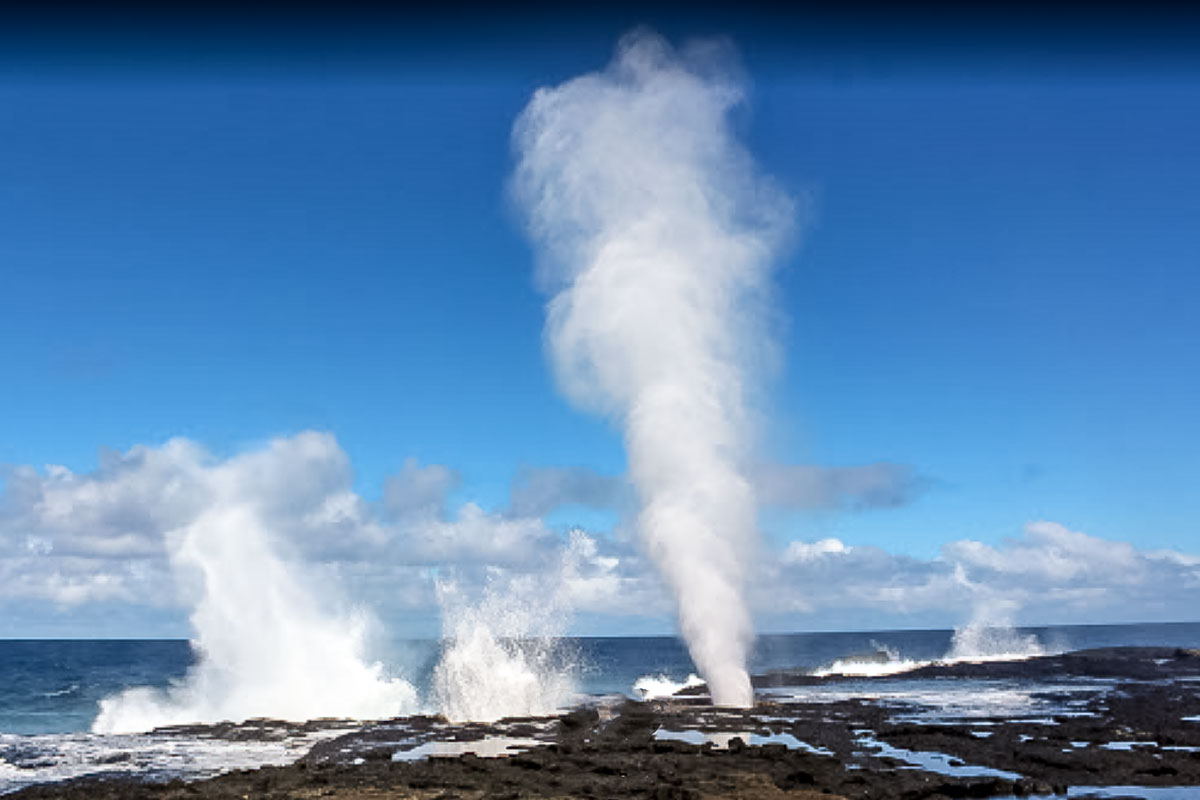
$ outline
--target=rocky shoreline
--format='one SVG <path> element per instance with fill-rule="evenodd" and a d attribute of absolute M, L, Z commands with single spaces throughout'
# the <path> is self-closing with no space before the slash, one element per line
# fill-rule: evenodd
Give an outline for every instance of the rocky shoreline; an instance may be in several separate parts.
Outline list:
<path fill-rule="evenodd" d="M 864 680 L 782 673 L 756 677 L 761 702 L 749 710 L 717 709 L 696 696 L 582 708 L 554 719 L 514 719 L 492 724 L 452 725 L 437 717 L 412 717 L 362 726 L 321 741 L 293 765 L 240 771 L 194 782 L 146 783 L 133 776 L 84 779 L 21 789 L 7 799 L 75 798 L 340 798 L 347 800 L 394 798 L 700 798 L 713 797 L 827 799 L 834 795 L 848 800 L 1012 797 L 1097 794 L 1105 787 L 1190 787 L 1200 799 L 1200 651 L 1156 648 L 1122 648 L 1079 652 L 1024 661 L 928 666 L 888 679 L 933 688 L 970 681 L 1029 681 L 1061 712 L 1048 717 L 956 716 L 942 708 L 922 714 L 920 705 L 879 696 L 855 696 Z M 247 738 L 278 736 L 298 726 L 263 722 L 177 730 L 178 735 Z M 796 687 L 847 683 L 846 695 L 810 697 Z M 1107 791 L 1106 796 L 1139 796 L 1136 791 Z"/>

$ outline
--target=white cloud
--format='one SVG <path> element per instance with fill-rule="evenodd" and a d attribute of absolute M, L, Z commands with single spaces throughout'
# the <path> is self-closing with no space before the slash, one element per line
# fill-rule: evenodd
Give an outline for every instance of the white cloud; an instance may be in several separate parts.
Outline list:
<path fill-rule="evenodd" d="M 568 544 L 562 558 L 561 575 L 564 595 L 574 609 L 590 613 L 623 616 L 662 616 L 670 613 L 671 603 L 668 593 L 655 573 L 639 556 L 621 545 L 589 534 L 576 528 L 570 532 Z"/>
<path fill-rule="evenodd" d="M 79 473 L 61 467 L 8 469 L 0 500 L 0 609 L 45 607 L 48 620 L 57 612 L 79 616 L 92 607 L 112 609 L 112 618 L 161 620 L 196 592 L 167 567 L 166 539 L 221 503 L 250 503 L 282 553 L 305 562 L 319 580 L 343 584 L 354 602 L 376 609 L 398 631 L 436 632 L 435 580 L 452 571 L 464 584 L 494 574 L 543 576 L 560 582 L 564 596 L 579 616 L 616 633 L 627 623 L 643 630 L 650 619 L 669 629 L 672 605 L 661 581 L 637 546 L 620 532 L 555 531 L 533 509 L 546 510 L 565 497 L 603 501 L 625 481 L 580 470 L 527 471 L 514 487 L 541 487 L 507 509 L 493 511 L 468 502 L 448 513 L 446 497 L 459 480 L 449 467 L 408 462 L 387 484 L 382 503 L 370 502 L 355 492 L 349 458 L 331 435 L 306 433 L 269 442 L 232 458 L 219 459 L 185 439 L 103 455 L 95 471 Z M 772 552 L 764 550 L 751 578 L 751 605 L 765 628 L 874 627 L 957 624 L 982 603 L 1018 609 L 1019 619 L 1032 622 L 1191 619 L 1200 605 L 1200 553 L 1141 549 L 1129 542 L 1098 538 L 1051 521 L 1031 522 L 1017 537 L 996 543 L 963 540 L 946 543 L 937 559 L 918 559 L 835 538 L 791 542 Z"/>
<path fill-rule="evenodd" d="M 1079 622 L 1115 620 L 1191 619 L 1200 603 L 1200 557 L 1174 551 L 1140 551 L 1130 543 L 1094 537 L 1050 521 L 1028 523 L 1021 536 L 995 546 L 967 539 L 946 544 L 938 558 L 925 560 L 895 555 L 874 547 L 848 547 L 836 539 L 790 543 L 773 567 L 766 568 L 759 589 L 760 610 L 767 613 L 800 612 L 819 616 L 830 612 L 845 617 L 853 612 L 860 620 L 885 620 L 883 628 L 906 615 L 933 615 L 944 625 L 961 622 L 986 605 L 1015 611 L 1029 622 Z"/>
<path fill-rule="evenodd" d="M 789 564 L 809 562 L 827 555 L 838 555 L 847 553 L 850 549 L 842 542 L 835 538 L 827 538 L 812 542 L 792 541 L 785 549 L 780 558 L 781 563 Z"/>
<path fill-rule="evenodd" d="M 0 540 L 10 544 L 35 539 L 58 554 L 122 558 L 162 555 L 161 532 L 184 523 L 205 502 L 197 476 L 206 466 L 207 455 L 191 442 L 175 438 L 159 448 L 136 446 L 125 453 L 102 452 L 97 471 L 80 475 L 60 466 L 48 465 L 41 474 L 29 466 L 13 468 L 5 475 L 6 501 L 0 509 Z"/>
<path fill-rule="evenodd" d="M 402 550 L 401 557 L 409 563 L 432 563 L 441 562 L 491 564 L 507 566 L 542 563 L 545 557 L 557 545 L 557 538 L 540 519 L 532 517 L 513 518 L 485 511 L 474 503 L 465 503 L 451 520 L 425 520 L 402 529 L 398 546 Z"/>
<path fill-rule="evenodd" d="M 60 610 L 70 611 L 86 604 L 118 602 L 157 606 L 173 601 L 175 594 L 164 563 L 141 560 L 119 561 L 113 559 L 39 554 L 27 557 L 12 557 L 0 559 L 0 602 L 21 598 L 43 601 Z"/>
<path fill-rule="evenodd" d="M 433 566 L 450 565 L 468 568 L 492 565 L 527 571 L 542 569 L 556 557 L 560 539 L 537 517 L 489 512 L 470 502 L 446 516 L 445 497 L 459 480 L 453 471 L 441 465 L 421 465 L 411 459 L 386 484 L 381 508 L 355 493 L 349 458 L 330 434 L 306 432 L 279 438 L 222 461 L 188 440 L 174 439 L 159 447 L 137 446 L 124 453 L 104 452 L 97 470 L 81 474 L 56 465 L 40 470 L 22 466 L 8 471 L 0 500 L 0 601 L 23 599 L 44 601 L 62 609 L 92 602 L 120 602 L 135 605 L 179 604 L 181 599 L 199 595 L 192 576 L 171 574 L 166 557 L 168 541 L 204 515 L 235 506 L 249 505 L 281 555 L 347 578 L 346 584 L 359 602 L 394 610 L 415 605 L 428 611 L 432 602 Z"/>
<path fill-rule="evenodd" d="M 0 514 L 1 568 L 8 579 L 0 582 L 0 597 L 43 598 L 63 607 L 105 600 L 151 605 L 177 601 L 179 594 L 166 566 L 167 539 L 218 505 L 252 504 L 284 549 L 317 558 L 343 557 L 357 548 L 377 546 L 387 537 L 371 519 L 365 503 L 352 492 L 350 462 L 331 435 L 306 433 L 271 441 L 261 447 L 222 461 L 188 440 L 172 439 L 160 447 L 136 446 L 124 453 L 102 452 L 98 469 L 81 474 L 56 465 L 40 471 L 23 466 L 8 471 Z"/>
<path fill-rule="evenodd" d="M 101 602 L 109 600 L 128 600 L 133 598 L 120 576 L 108 574 L 93 574 L 82 576 L 65 576 L 58 571 L 50 575 L 40 588 L 50 600 L 61 606 L 74 606 L 89 602 Z"/>
<path fill-rule="evenodd" d="M 1155 551 L 1150 551 L 1145 554 L 1147 558 L 1166 561 L 1186 567 L 1200 567 L 1200 556 L 1181 553 L 1176 551 L 1164 550 L 1157 550 Z"/>
<path fill-rule="evenodd" d="M 1101 539 L 1070 530 L 1061 524 L 1042 521 L 1027 525 L 1022 539 L 1007 542 L 999 549 L 974 541 L 952 542 L 943 550 L 947 558 L 973 568 L 997 573 L 1037 577 L 1059 583 L 1079 581 L 1098 581 L 1106 583 L 1138 583 L 1151 560 L 1148 555 L 1137 551 L 1131 544 Z"/>
<path fill-rule="evenodd" d="M 440 518 L 445 514 L 446 495 L 460 483 L 460 477 L 456 472 L 442 465 L 433 464 L 423 466 L 413 457 L 404 461 L 400 472 L 386 480 L 383 489 L 383 504 L 387 513 L 394 518 L 406 519 L 417 518 Z"/>

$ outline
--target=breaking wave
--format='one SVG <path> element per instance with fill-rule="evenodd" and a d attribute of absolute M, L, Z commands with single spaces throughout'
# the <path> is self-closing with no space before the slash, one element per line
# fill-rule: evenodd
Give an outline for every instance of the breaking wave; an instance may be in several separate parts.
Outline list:
<path fill-rule="evenodd" d="M 956 629 L 951 644 L 951 648 L 944 659 L 951 663 L 1018 660 L 1047 655 L 1047 651 L 1034 634 L 1022 634 L 1010 626 L 987 626 L 972 623 L 964 627 Z"/>
<path fill-rule="evenodd" d="M 852 655 L 836 660 L 827 666 L 812 671 L 812 675 L 818 677 L 836 676 L 853 677 L 880 677 L 898 674 L 936 663 L 931 660 L 918 660 L 903 658 L 895 649 L 885 646 L 875 645 L 876 649 L 868 653 Z"/>
<path fill-rule="evenodd" d="M 1024 660 L 1050 654 L 1034 634 L 1023 634 L 1011 627 L 970 624 L 955 630 L 949 649 L 943 657 L 930 659 L 903 658 L 898 651 L 885 645 L 871 644 L 875 649 L 867 653 L 857 654 L 838 659 L 826 666 L 813 670 L 810 674 L 816 677 L 840 676 L 845 677 L 883 677 L 900 674 L 928 666 Z"/>
<path fill-rule="evenodd" d="M 637 698 L 643 700 L 668 699 L 685 689 L 704 685 L 704 680 L 694 673 L 689 675 L 683 682 L 675 682 L 665 675 L 648 675 L 638 678 L 633 685 L 633 690 Z"/>

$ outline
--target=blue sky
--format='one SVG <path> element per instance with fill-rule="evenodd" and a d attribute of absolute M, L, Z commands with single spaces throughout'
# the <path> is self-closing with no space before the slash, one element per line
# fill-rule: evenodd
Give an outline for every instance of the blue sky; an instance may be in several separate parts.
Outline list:
<path fill-rule="evenodd" d="M 533 256 L 506 195 L 512 123 L 535 89 L 605 65 L 618 32 L 641 20 L 607 19 L 563 37 L 492 37 L 471 46 L 388 51 L 386 37 L 370 38 L 373 58 L 294 43 L 197 60 L 120 45 L 95 64 L 50 49 L 9 56 L 0 75 L 0 375 L 0 463 L 93 471 L 99 454 L 186 436 L 222 458 L 309 429 L 332 433 L 353 466 L 353 490 L 372 503 L 409 457 L 458 472 L 451 501 L 500 509 L 521 469 L 571 466 L 617 476 L 625 469 L 620 436 L 610 425 L 572 409 L 558 393 L 542 352 L 543 298 L 532 282 Z M 776 301 L 783 364 L 766 389 L 765 456 L 780 463 L 846 466 L 885 462 L 912 467 L 924 488 L 894 508 L 764 512 L 763 532 L 772 547 L 827 538 L 917 559 L 936 559 L 946 543 L 967 539 L 998 547 L 1040 519 L 1148 551 L 1200 552 L 1200 452 L 1197 290 L 1200 286 L 1200 64 L 1030 50 L 993 38 L 977 57 L 947 32 L 945 54 L 926 39 L 893 49 L 807 33 L 794 45 L 770 25 L 707 23 L 695 32 L 731 34 L 753 90 L 737 122 L 760 166 L 802 203 L 802 235 L 778 273 Z M 549 514 L 550 525 L 612 526 L 619 514 L 567 506 Z M 21 607 L 23 619 L 53 620 L 73 610 L 49 602 Z M 685 19 L 665 18 L 658 25 L 672 37 L 692 32 Z M 136 602 L 121 630 L 138 633 Z"/>

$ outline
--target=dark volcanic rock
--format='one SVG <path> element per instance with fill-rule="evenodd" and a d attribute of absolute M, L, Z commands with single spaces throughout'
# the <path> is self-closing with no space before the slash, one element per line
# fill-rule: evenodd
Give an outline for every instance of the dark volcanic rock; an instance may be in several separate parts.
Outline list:
<path fill-rule="evenodd" d="M 822 800 L 838 795 L 851 800 L 910 800 L 1063 794 L 1069 786 L 1200 786 L 1200 723 L 1184 719 L 1200 715 L 1200 654 L 1155 648 L 1087 651 L 1020 662 L 930 667 L 909 674 L 925 682 L 966 677 L 996 679 L 1098 679 L 1077 709 L 1050 719 L 940 719 L 933 725 L 881 702 L 860 699 L 825 702 L 763 701 L 753 710 L 717 709 L 690 698 L 575 710 L 553 721 L 505 720 L 493 725 L 451 725 L 436 717 L 414 717 L 365 726 L 318 744 L 293 766 L 235 772 L 205 781 L 150 784 L 131 779 L 86 780 L 25 789 L 9 797 L 174 800 L 181 798 L 342 798 L 346 800 L 550 797 L 698 799 L 717 796 Z M 393 761 L 423 742 L 500 743 L 496 736 L 541 743 L 497 759 L 472 755 Z M 255 721 L 244 731 L 218 726 L 193 733 L 234 739 L 277 736 L 282 724 Z M 907 763 L 913 752 L 938 754 L 936 772 Z M 1041 699 L 1065 703 L 1079 698 L 1052 688 Z M 699 744 L 658 738 L 665 732 L 706 742 Z M 769 680 L 790 679 L 782 672 Z M 879 742 L 901 750 L 882 750 Z"/>

